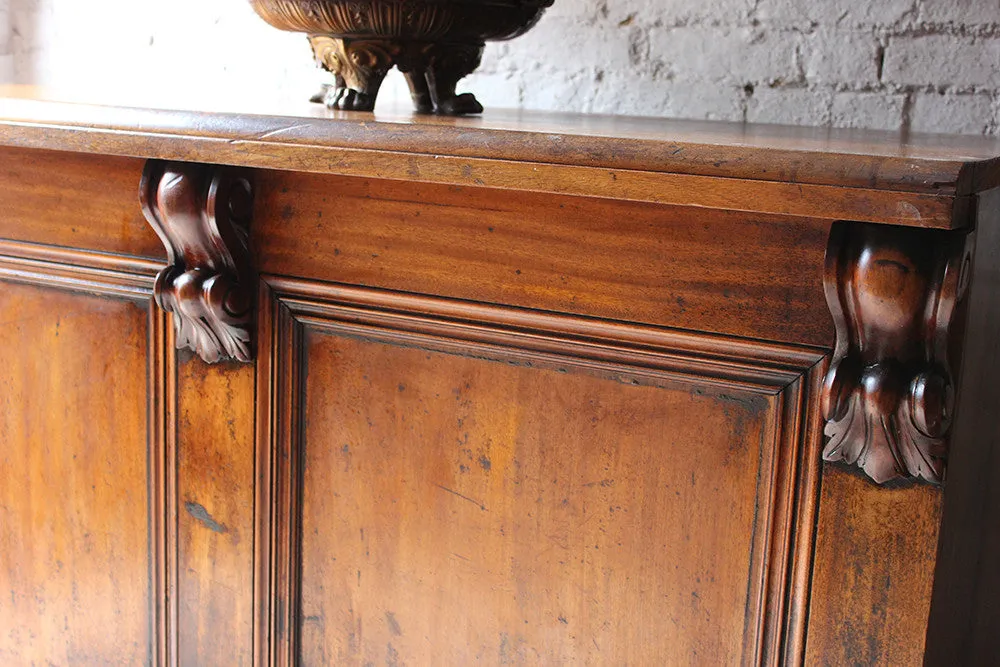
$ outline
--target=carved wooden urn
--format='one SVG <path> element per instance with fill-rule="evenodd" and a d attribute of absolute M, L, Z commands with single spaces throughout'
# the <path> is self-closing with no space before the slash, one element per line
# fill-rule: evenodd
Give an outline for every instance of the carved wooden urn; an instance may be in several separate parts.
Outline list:
<path fill-rule="evenodd" d="M 395 66 L 406 76 L 417 112 L 457 115 L 483 112 L 473 94 L 456 94 L 457 83 L 479 66 L 485 42 L 510 39 L 522 34 L 534 25 L 553 0 L 249 0 L 252 7 L 266 22 L 279 29 L 307 33 L 317 62 L 335 76 L 335 83 L 325 88 L 312 99 L 333 108 L 368 111 L 373 110 L 379 89 L 389 69 Z"/>

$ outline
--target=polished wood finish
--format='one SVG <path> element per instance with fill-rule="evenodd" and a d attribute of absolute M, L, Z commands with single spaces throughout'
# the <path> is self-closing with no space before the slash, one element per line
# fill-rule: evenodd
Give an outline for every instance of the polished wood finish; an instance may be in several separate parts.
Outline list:
<path fill-rule="evenodd" d="M 0 90 L 12 97 L 0 98 L 0 144 L 17 146 L 320 173 L 512 190 L 590 196 L 718 209 L 956 229 L 968 225 L 971 194 L 1000 185 L 1000 141 L 987 138 L 944 138 L 932 135 L 902 136 L 890 133 L 644 119 L 491 113 L 479 120 L 404 115 L 316 112 L 272 104 L 259 109 L 264 115 L 183 112 L 100 107 L 21 99 L 36 92 L 15 87 Z M 201 109 L 205 102 L 172 97 L 169 102 Z M 58 90 L 41 94 L 65 100 Z"/>
<path fill-rule="evenodd" d="M 91 250 L 128 256 L 161 259 L 164 255 L 164 248 L 155 235 L 150 233 L 141 210 L 136 207 L 136 189 L 142 174 L 144 162 L 136 159 L 57 152 L 25 150 L 5 147 L 0 150 L 0 176 L 4 185 L 0 190 L 0 235 L 2 239 Z"/>
<path fill-rule="evenodd" d="M 830 228 L 822 221 L 630 203 L 603 199 L 504 193 L 480 188 L 460 188 L 280 172 L 261 174 L 255 218 L 259 233 L 268 242 L 255 244 L 255 263 L 263 273 L 298 276 L 552 311 L 579 312 L 601 317 L 766 339 L 828 345 L 834 330 L 822 291 L 823 259 Z M 718 238 L 740 236 L 740 245 L 718 244 Z"/>
<path fill-rule="evenodd" d="M 837 329 L 837 344 L 823 393 L 823 411 L 829 440 L 823 458 L 856 464 L 878 483 L 910 475 L 936 484 L 943 481 L 948 450 L 948 439 L 955 402 L 955 378 L 964 331 L 964 303 L 971 277 L 975 234 L 910 230 L 903 232 L 882 226 L 838 223 L 832 228 L 825 279 L 827 298 Z"/>
<path fill-rule="evenodd" d="M 3 664 L 144 663 L 157 656 L 162 588 L 158 575 L 164 563 L 153 531 L 164 508 L 158 493 L 164 442 L 147 436 L 147 364 L 158 333 L 154 313 L 112 284 L 101 284 L 95 276 L 77 275 L 92 290 L 116 296 L 112 299 L 51 288 L 45 278 L 0 265 L 0 278 L 6 281 L 0 293 L 0 349 L 0 384 L 3 388 L 3 408 L 0 412 L 0 479 L 0 511 L 4 528 L 0 533 L 0 587 L 4 592 L 0 612 L 0 660 Z M 115 346 L 104 345 L 109 327 L 118 332 Z M 42 261 L 33 268 L 44 270 Z"/>
<path fill-rule="evenodd" d="M 900 481 L 888 487 L 874 485 L 866 475 L 827 463 L 823 471 L 809 614 L 809 634 L 804 662 L 808 665 L 919 665 L 923 661 L 927 633 L 933 634 L 934 626 L 928 626 L 943 494 L 937 487 Z M 977 664 L 951 660 L 928 661 L 932 665 Z"/>
<path fill-rule="evenodd" d="M 199 664 L 919 664 L 990 664 L 997 653 L 995 461 L 998 204 L 996 145 L 949 139 L 615 119 L 493 115 L 478 121 L 303 113 L 286 117 L 143 111 L 6 100 L 0 106 L 0 417 L 0 516 L 6 529 L 0 551 L 0 662 Z M 235 280 L 256 313 L 240 323 L 255 341 L 253 361 L 215 363 L 176 348 L 185 328 L 155 303 L 156 276 L 192 270 L 236 277 L 233 248 L 244 248 L 252 280 Z M 217 188 L 231 177 L 253 183 L 252 221 L 244 244 L 220 243 Z M 847 417 L 851 403 L 867 424 L 878 455 L 861 453 Z M 142 214 L 137 191 L 145 168 L 147 213 L 167 235 L 170 257 Z M 909 441 L 923 447 L 930 463 L 901 454 Z M 822 459 L 850 452 L 863 467 Z M 905 441 L 909 426 L 931 439 Z M 886 478 L 904 473 L 941 482 Z"/>
<path fill-rule="evenodd" d="M 488 161 L 580 166 L 621 171 L 638 171 L 920 193 L 970 195 L 1000 185 L 1000 139 L 980 136 L 959 136 L 651 118 L 492 110 L 479 119 L 421 116 L 393 109 L 372 114 L 325 111 L 273 98 L 262 100 L 238 96 L 221 86 L 216 96 L 200 91 L 197 96 L 147 87 L 71 90 L 26 86 L 0 86 L 0 128 L 3 144 L 107 154 L 128 150 L 140 158 L 185 149 L 193 158 L 210 144 L 215 156 L 230 155 L 246 160 L 275 160 L 272 167 L 335 174 L 345 166 L 322 158 L 335 148 L 354 148 L 371 157 L 390 151 L 400 163 L 412 154 L 480 158 Z M 414 181 L 416 175 L 384 173 L 380 177 Z M 282 149 L 254 156 L 256 144 Z"/>
<path fill-rule="evenodd" d="M 252 665 L 253 605 L 254 484 L 254 452 L 251 446 L 254 430 L 254 371 L 251 366 L 234 362 L 205 365 L 196 356 L 182 353 L 177 369 L 177 475 L 176 480 L 177 560 L 176 612 L 178 617 L 176 654 L 181 665 Z"/>
<path fill-rule="evenodd" d="M 505 309 L 461 307 L 447 301 L 275 279 L 277 331 L 267 385 L 278 389 L 277 440 L 261 442 L 262 465 L 271 470 L 272 568 L 280 616 L 268 622 L 280 644 L 269 648 L 277 663 L 367 662 L 398 653 L 420 663 L 444 656 L 449 664 L 474 661 L 555 664 L 571 661 L 646 662 L 701 654 L 732 662 L 772 661 L 804 631 L 804 614 L 786 617 L 783 608 L 804 606 L 804 589 L 789 586 L 791 573 L 808 567 L 810 541 L 797 540 L 795 527 L 812 509 L 800 491 L 816 487 L 819 442 L 801 415 L 816 412 L 822 355 L 816 349 L 761 345 Z M 465 603 L 471 598 L 490 600 L 477 622 Z M 687 466 L 679 465 L 693 441 L 701 452 Z M 405 639 L 400 623 L 415 624 L 413 640 Z M 701 415 L 680 432 L 677 424 L 692 413 Z M 697 509 L 702 493 L 719 501 Z M 705 523 L 719 526 L 719 532 L 699 533 Z M 621 567 L 626 562 L 646 563 L 639 571 Z M 643 353 L 627 351 L 642 340 Z"/>
<path fill-rule="evenodd" d="M 388 661 L 389 654 L 404 655 L 414 663 L 534 662 L 550 664 L 679 662 L 705 654 L 728 664 L 758 656 L 759 603 L 744 607 L 762 585 L 762 552 L 754 553 L 754 538 L 764 531 L 767 486 L 758 489 L 759 465 L 768 465 L 778 438 L 767 429 L 778 408 L 749 393 L 692 395 L 693 385 L 631 387 L 555 359 L 522 369 L 516 356 L 498 370 L 486 361 L 308 333 L 303 354 L 309 361 L 304 418 L 300 527 L 302 536 L 298 653 L 305 664 Z M 686 455 L 692 441 L 702 452 L 693 462 Z M 340 375 L 336 390 L 318 378 Z M 716 528 L 711 534 L 691 534 L 705 523 Z M 698 505 L 693 499 L 711 493 L 714 502 Z M 406 416 L 429 414 L 414 426 Z"/>
<path fill-rule="evenodd" d="M 1000 392 L 996 380 L 996 369 L 1000 359 L 1000 270 L 1000 189 L 993 189 L 980 196 L 977 217 L 977 244 L 972 266 L 965 358 L 958 386 L 959 402 L 953 427 L 951 461 L 939 552 L 927 646 L 928 664 L 994 664 L 1000 661 L 1000 616 L 995 601 L 1000 579 L 995 565 L 1000 557 L 1000 547 L 996 527 L 1000 518 L 1000 485 L 995 481 L 1000 470 L 1000 418 Z"/>
<path fill-rule="evenodd" d="M 150 161 L 144 170 L 140 188 L 140 201 L 145 217 L 164 243 L 168 264 L 157 276 L 154 293 L 158 306 L 173 314 L 178 348 L 192 350 L 209 364 L 226 358 L 249 362 L 253 356 L 252 330 L 255 276 L 250 262 L 247 241 L 253 206 L 252 188 L 248 179 L 232 170 L 194 165 Z"/>

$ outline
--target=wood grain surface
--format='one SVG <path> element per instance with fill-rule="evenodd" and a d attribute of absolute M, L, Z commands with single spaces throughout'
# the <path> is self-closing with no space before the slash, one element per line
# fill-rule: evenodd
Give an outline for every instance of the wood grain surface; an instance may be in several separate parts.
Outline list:
<path fill-rule="evenodd" d="M 8 88 L 0 103 L 0 145 L 221 164 L 556 194 L 586 195 L 729 210 L 854 220 L 951 229 L 969 225 L 970 195 L 1000 182 L 1000 151 L 994 141 L 980 143 L 936 137 L 914 140 L 896 135 L 754 127 L 719 124 L 713 134 L 711 126 L 638 119 L 603 121 L 580 116 L 539 116 L 521 121 L 501 115 L 494 128 L 488 120 L 435 122 L 389 117 L 382 121 L 364 114 L 315 118 L 306 117 L 164 111 L 101 107 L 23 99 L 34 92 Z"/>
<path fill-rule="evenodd" d="M 209 366 L 185 353 L 177 366 L 177 437 L 178 603 L 178 657 L 181 665 L 252 665 L 253 597 L 254 399 L 254 368 L 234 363 Z"/>
<path fill-rule="evenodd" d="M 1000 580 L 996 564 L 1000 558 L 1000 537 L 996 528 L 1000 519 L 1000 486 L 996 481 L 1000 472 L 1000 419 L 1000 394 L 996 380 L 996 370 L 1000 365 L 1000 251 L 1000 189 L 993 189 L 981 197 L 978 208 L 978 241 L 973 266 L 965 356 L 959 386 L 960 406 L 955 417 L 952 454 L 946 490 L 941 540 L 935 579 L 934 599 L 928 631 L 927 664 L 1000 664 L 1000 609 L 996 603 Z"/>
<path fill-rule="evenodd" d="M 0 664 L 757 664 L 993 664 L 998 654 L 996 492 L 997 242 L 1000 203 L 1000 145 L 994 140 L 539 114 L 489 114 L 483 119 L 415 119 L 406 114 L 344 115 L 294 107 L 264 115 L 144 110 L 16 99 L 35 92 L 7 89 L 0 97 L 0 589 Z M 879 260 L 914 245 L 912 234 L 976 234 L 965 360 L 960 372 L 950 471 L 941 489 L 895 480 L 882 488 L 840 464 L 822 464 L 821 388 L 834 342 L 834 323 L 823 293 L 824 255 L 836 220 L 879 222 Z M 253 269 L 259 272 L 258 357 L 252 366 L 208 366 L 193 356 L 176 357 L 169 318 L 150 303 L 164 248 L 143 219 L 137 196 L 144 157 L 253 167 L 257 195 L 249 244 Z M 902 310 L 867 282 L 844 274 L 843 291 L 861 288 L 883 314 Z M 846 337 L 872 334 L 878 350 L 903 329 L 852 323 Z"/>
<path fill-rule="evenodd" d="M 262 99 L 219 88 L 216 95 L 185 96 L 183 91 L 131 87 L 127 90 L 102 88 L 64 89 L 29 86 L 0 86 L 1 125 L 35 124 L 71 128 L 79 134 L 113 128 L 153 139 L 159 134 L 193 138 L 200 136 L 232 141 L 299 144 L 317 149 L 327 146 L 348 146 L 367 150 L 508 160 L 775 181 L 922 192 L 967 194 L 995 186 L 1000 175 L 1000 141 L 995 138 L 861 130 L 492 109 L 480 118 L 455 118 L 413 114 L 408 108 L 381 110 L 374 114 L 326 110 L 320 106 L 274 98 Z"/>
<path fill-rule="evenodd" d="M 834 329 L 823 295 L 823 261 L 829 225 L 822 221 L 743 214 L 586 198 L 504 193 L 481 188 L 466 188 L 277 172 L 259 174 L 252 244 L 260 272 L 550 310 L 763 339 L 831 345 Z"/>
<path fill-rule="evenodd" d="M 860 473 L 824 464 L 814 562 L 805 665 L 875 665 L 891 667 L 922 664 L 930 609 L 943 495 L 939 488 L 902 482 L 891 488 L 876 485 Z"/>
<path fill-rule="evenodd" d="M 784 608 L 799 609 L 807 591 L 789 583 L 808 564 L 812 518 L 810 494 L 819 444 L 800 415 L 815 411 L 821 357 L 795 348 L 758 348 L 759 362 L 724 361 L 670 344 L 685 338 L 596 324 L 587 344 L 573 344 L 568 332 L 588 325 L 583 320 L 474 308 L 465 310 L 469 325 L 441 319 L 450 302 L 393 294 L 388 311 L 373 291 L 278 281 L 284 297 L 264 322 L 282 333 L 267 346 L 264 405 L 274 406 L 262 429 L 277 434 L 259 445 L 271 495 L 261 503 L 263 539 L 271 542 L 268 577 L 279 589 L 262 594 L 262 612 L 280 644 L 262 647 L 278 664 L 461 663 L 558 664 L 569 662 L 669 663 L 695 654 L 726 663 L 776 660 L 786 642 L 797 643 Z M 633 336 L 649 336 L 646 353 L 635 356 L 619 345 Z M 322 292 L 343 305 L 290 295 Z M 690 333 L 688 345 L 697 349 L 700 337 Z"/>
<path fill-rule="evenodd" d="M 150 527 L 155 495 L 148 470 L 154 456 L 147 441 L 147 309 L 131 302 L 5 282 L 0 290 L 0 397 L 0 480 L 0 591 L 0 663 L 7 665 L 48 664 L 141 664 L 155 656 L 155 567 Z M 116 346 L 104 345 L 109 327 L 116 332 Z"/>
<path fill-rule="evenodd" d="M 0 148 L 0 238 L 143 257 L 162 258 L 165 254 L 162 244 L 146 223 L 137 205 L 138 187 L 144 161 L 126 158 L 58 152 Z"/>
<path fill-rule="evenodd" d="M 773 404 L 751 396 L 699 396 L 696 386 L 628 387 L 566 369 L 535 370 L 322 336 L 309 336 L 302 493 L 301 661 L 305 664 L 428 663 L 469 664 L 664 664 L 688 660 L 733 664 L 752 651 L 753 606 L 747 611 L 755 536 L 762 527 L 754 521 L 763 501 L 756 495 L 764 447 L 773 447 Z"/>

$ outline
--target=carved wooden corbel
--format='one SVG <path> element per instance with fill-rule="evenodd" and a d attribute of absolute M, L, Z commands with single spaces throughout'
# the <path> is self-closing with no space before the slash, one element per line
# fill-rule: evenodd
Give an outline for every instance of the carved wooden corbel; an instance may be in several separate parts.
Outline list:
<path fill-rule="evenodd" d="M 209 363 L 230 359 L 246 362 L 253 360 L 253 311 L 256 281 L 247 246 L 253 196 L 251 184 L 246 174 L 234 169 L 209 165 L 149 161 L 144 170 L 139 195 L 145 217 L 164 243 L 169 263 L 156 277 L 154 292 L 157 305 L 173 314 L 178 349 L 189 348 Z"/>
<path fill-rule="evenodd" d="M 833 225 L 826 259 L 825 292 L 836 324 L 836 346 L 822 397 L 828 439 L 823 458 L 857 465 L 878 484 L 899 477 L 913 477 L 940 484 L 945 474 L 964 316 L 963 300 L 968 290 L 974 234 L 843 222 Z"/>

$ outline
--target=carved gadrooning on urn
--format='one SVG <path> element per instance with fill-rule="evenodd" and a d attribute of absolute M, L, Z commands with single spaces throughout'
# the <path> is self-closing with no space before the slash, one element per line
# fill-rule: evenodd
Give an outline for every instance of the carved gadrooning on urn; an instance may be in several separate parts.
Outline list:
<path fill-rule="evenodd" d="M 522 34 L 536 23 L 554 0 L 249 0 L 252 7 L 263 19 L 276 28 L 308 34 L 316 61 L 334 76 L 334 84 L 326 87 L 311 99 L 337 109 L 372 111 L 386 73 L 395 65 L 406 76 L 417 112 L 452 115 L 480 113 L 483 109 L 472 94 L 456 92 L 458 82 L 479 67 L 485 42 L 510 39 Z"/>
<path fill-rule="evenodd" d="M 253 360 L 253 326 L 255 279 L 247 246 L 253 196 L 251 184 L 246 175 L 238 170 L 210 165 L 149 161 L 144 170 L 140 191 L 141 204 L 145 217 L 164 243 L 169 263 L 157 276 L 153 290 L 157 305 L 173 314 L 178 349 L 191 349 L 208 363 L 230 359 L 245 362 Z"/>
<path fill-rule="evenodd" d="M 878 484 L 903 476 L 940 484 L 944 477 L 955 397 L 955 383 L 964 318 L 963 305 L 969 281 L 973 234 L 904 228 L 858 223 L 836 223 L 832 231 L 826 260 L 825 291 L 836 325 L 836 346 L 821 398 L 828 439 L 823 458 L 857 465 Z"/>

